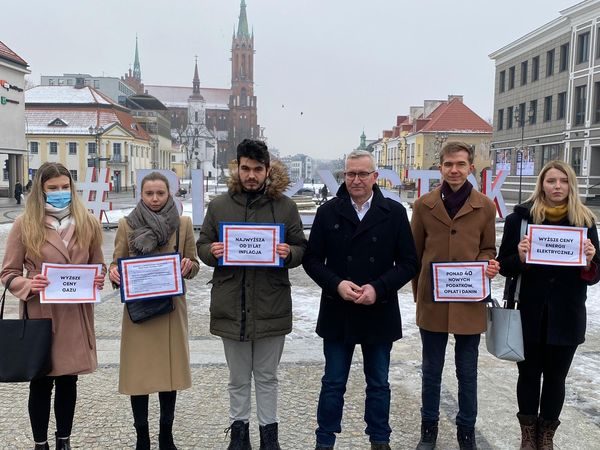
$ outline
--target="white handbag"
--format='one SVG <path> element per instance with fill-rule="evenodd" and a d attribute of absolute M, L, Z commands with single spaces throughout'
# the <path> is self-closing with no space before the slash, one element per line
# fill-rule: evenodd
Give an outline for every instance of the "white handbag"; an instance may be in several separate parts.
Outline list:
<path fill-rule="evenodd" d="M 488 352 L 500 359 L 517 362 L 525 360 L 521 315 L 520 310 L 516 309 L 518 305 L 520 298 L 521 275 L 519 275 L 516 282 L 516 286 L 514 296 L 514 309 L 503 307 L 493 298 L 491 304 L 487 309 L 487 320 L 486 345 Z M 521 223 L 521 228 L 520 233 L 521 239 L 525 234 L 527 226 L 527 222 L 524 218 Z"/>

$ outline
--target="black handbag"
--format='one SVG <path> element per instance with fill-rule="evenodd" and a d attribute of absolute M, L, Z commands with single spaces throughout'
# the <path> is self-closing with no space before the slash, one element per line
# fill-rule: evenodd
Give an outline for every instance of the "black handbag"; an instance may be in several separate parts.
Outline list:
<path fill-rule="evenodd" d="M 141 323 L 161 315 L 167 314 L 175 310 L 175 306 L 172 297 L 166 297 L 158 299 L 128 302 L 125 304 L 130 318 L 133 323 Z M 176 241 L 175 252 L 179 253 L 179 226 L 176 231 Z"/>
<path fill-rule="evenodd" d="M 52 319 L 29 319 L 27 311 L 27 302 L 24 302 L 24 314 L 23 319 L 3 319 L 6 292 L 15 276 L 8 280 L 0 301 L 0 382 L 25 382 L 40 378 L 48 374 L 51 370 Z"/>

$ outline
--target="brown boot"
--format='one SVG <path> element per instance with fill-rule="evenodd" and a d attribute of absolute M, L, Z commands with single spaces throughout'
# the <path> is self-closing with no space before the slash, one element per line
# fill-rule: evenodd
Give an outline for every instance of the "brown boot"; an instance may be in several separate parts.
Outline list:
<path fill-rule="evenodd" d="M 520 424 L 521 432 L 521 441 L 520 450 L 537 450 L 537 425 L 538 417 L 535 415 L 529 415 L 517 414 L 518 419 Z"/>
<path fill-rule="evenodd" d="M 553 450 L 553 439 L 555 432 L 557 428 L 560 424 L 560 420 L 546 420 L 540 417 L 538 421 L 538 439 L 537 441 L 538 445 L 537 450 Z"/>

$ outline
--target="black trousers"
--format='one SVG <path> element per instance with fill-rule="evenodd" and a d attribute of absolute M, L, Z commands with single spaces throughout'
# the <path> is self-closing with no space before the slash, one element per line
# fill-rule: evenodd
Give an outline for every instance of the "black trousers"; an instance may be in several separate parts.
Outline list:
<path fill-rule="evenodd" d="M 35 442 L 44 442 L 48 440 L 48 429 L 51 405 L 51 397 L 53 388 L 55 385 L 54 411 L 56 420 L 57 432 L 57 437 L 69 437 L 71 434 L 77 395 L 77 375 L 66 375 L 54 377 L 49 376 L 36 380 L 30 382 L 30 390 L 28 406 L 30 421 Z"/>
<path fill-rule="evenodd" d="M 517 387 L 517 396 L 520 415 L 538 415 L 547 420 L 558 420 L 564 403 L 565 393 L 565 382 L 569 369 L 578 346 L 560 346 L 543 343 L 525 343 L 525 360 L 517 363 L 519 372 Z"/>
<path fill-rule="evenodd" d="M 168 425 L 172 424 L 174 420 L 174 416 L 176 401 L 177 391 L 171 391 L 167 392 L 158 392 L 160 407 L 160 423 Z M 134 425 L 143 425 L 148 423 L 148 409 L 149 395 L 136 395 L 131 397 L 131 403 L 134 420 Z"/>

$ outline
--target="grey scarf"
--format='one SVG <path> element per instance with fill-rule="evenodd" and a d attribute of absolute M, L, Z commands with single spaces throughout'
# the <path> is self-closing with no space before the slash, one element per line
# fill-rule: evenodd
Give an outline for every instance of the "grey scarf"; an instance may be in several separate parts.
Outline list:
<path fill-rule="evenodd" d="M 125 219 L 132 230 L 128 235 L 129 247 L 137 254 L 145 255 L 150 253 L 157 248 L 166 244 L 179 225 L 179 213 L 171 196 L 170 195 L 165 205 L 159 212 L 155 212 L 150 209 L 141 201 Z"/>

